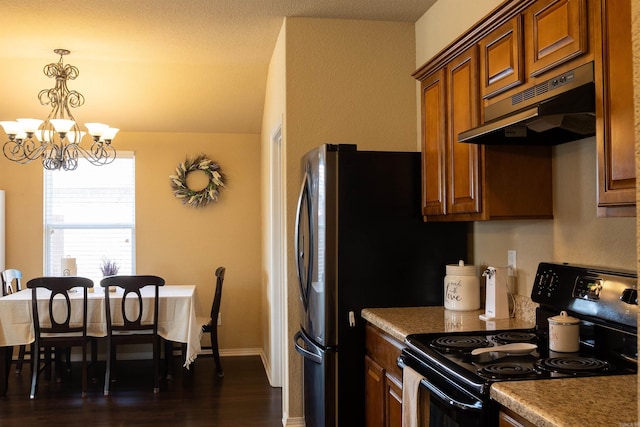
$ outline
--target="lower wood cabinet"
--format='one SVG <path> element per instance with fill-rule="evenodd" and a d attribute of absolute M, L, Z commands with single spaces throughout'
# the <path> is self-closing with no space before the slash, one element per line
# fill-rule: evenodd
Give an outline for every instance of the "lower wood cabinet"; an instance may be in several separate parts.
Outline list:
<path fill-rule="evenodd" d="M 374 326 L 367 324 L 366 329 L 365 383 L 366 427 L 402 427 L 402 371 L 397 365 L 397 358 L 401 355 L 402 343 Z"/>
<path fill-rule="evenodd" d="M 501 407 L 499 414 L 498 427 L 535 427 L 535 425 L 514 412 L 506 408 Z"/>

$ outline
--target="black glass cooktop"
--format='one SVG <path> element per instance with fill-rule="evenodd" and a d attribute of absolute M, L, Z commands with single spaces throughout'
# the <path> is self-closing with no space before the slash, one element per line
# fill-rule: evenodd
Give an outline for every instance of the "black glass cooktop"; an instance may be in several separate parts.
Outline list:
<path fill-rule="evenodd" d="M 549 352 L 546 343 L 546 338 L 541 338 L 535 329 L 484 332 L 427 334 L 414 334 L 406 337 L 407 350 L 404 355 L 411 355 L 422 364 L 430 365 L 445 377 L 464 382 L 479 390 L 488 392 L 488 388 L 492 382 L 510 380 L 524 380 L 635 373 L 632 366 L 612 360 L 604 360 L 587 346 L 577 353 L 561 353 Z M 478 355 L 472 355 L 472 349 L 493 347 L 514 342 L 523 342 L 536 344 L 536 348 L 531 352 L 523 354 L 514 354 L 498 352 L 488 352 Z"/>

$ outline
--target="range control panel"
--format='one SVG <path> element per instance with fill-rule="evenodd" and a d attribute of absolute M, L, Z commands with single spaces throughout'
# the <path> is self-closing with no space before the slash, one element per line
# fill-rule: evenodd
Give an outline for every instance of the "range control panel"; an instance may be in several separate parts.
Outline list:
<path fill-rule="evenodd" d="M 552 309 L 569 311 L 575 314 L 624 324 L 635 327 L 637 323 L 637 274 L 634 272 L 577 265 L 553 263 L 540 263 L 537 272 L 534 282 L 531 297 L 533 301 Z"/>
<path fill-rule="evenodd" d="M 600 299 L 600 295 L 603 288 L 603 279 L 596 277 L 578 277 L 574 288 L 573 297 L 583 299 L 596 301 Z"/>

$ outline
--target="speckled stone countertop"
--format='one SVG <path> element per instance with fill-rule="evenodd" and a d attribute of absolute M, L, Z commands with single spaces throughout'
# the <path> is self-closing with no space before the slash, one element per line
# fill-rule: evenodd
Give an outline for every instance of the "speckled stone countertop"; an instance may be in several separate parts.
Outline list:
<path fill-rule="evenodd" d="M 507 381 L 494 383 L 491 388 L 491 398 L 540 427 L 567 427 L 598 426 L 637 427 L 637 377 L 633 375 L 613 375 L 615 376 L 527 381 Z M 521 317 L 490 322 L 480 320 L 478 316 L 483 313 L 483 310 L 464 312 L 446 310 L 441 306 L 435 307 L 383 308 L 364 309 L 361 314 L 364 319 L 381 329 L 401 342 L 408 334 L 417 333 L 479 331 L 485 330 L 530 328 L 534 326 L 536 320 L 527 315 L 530 307 L 526 307 L 525 314 Z"/>
<path fill-rule="evenodd" d="M 573 427 L 596 426 L 637 427 L 637 375 L 615 375 L 614 376 L 523 381 L 509 381 L 497 382 L 491 386 L 491 398 L 523 417 L 538 427 Z"/>
<path fill-rule="evenodd" d="M 483 330 L 512 329 L 530 328 L 534 326 L 534 321 L 514 318 L 492 321 L 484 321 L 479 319 L 479 315 L 484 313 L 484 310 L 468 311 L 457 311 L 445 310 L 443 306 L 432 306 L 428 307 L 382 308 L 362 309 L 361 316 L 370 323 L 376 326 L 401 342 L 410 334 L 415 333 L 450 332 L 478 331 Z"/>

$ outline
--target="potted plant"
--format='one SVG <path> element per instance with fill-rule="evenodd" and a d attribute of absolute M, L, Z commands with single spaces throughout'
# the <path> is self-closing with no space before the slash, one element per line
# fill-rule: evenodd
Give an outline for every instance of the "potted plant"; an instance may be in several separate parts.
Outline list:
<path fill-rule="evenodd" d="M 119 268 L 116 262 L 109 259 L 103 259 L 102 264 L 100 267 L 103 277 L 113 276 L 118 274 Z M 115 292 L 115 287 L 109 287 L 109 292 Z"/>
<path fill-rule="evenodd" d="M 109 259 L 104 259 L 100 268 L 103 275 L 103 277 L 117 275 L 119 268 L 118 264 L 116 262 Z"/>

